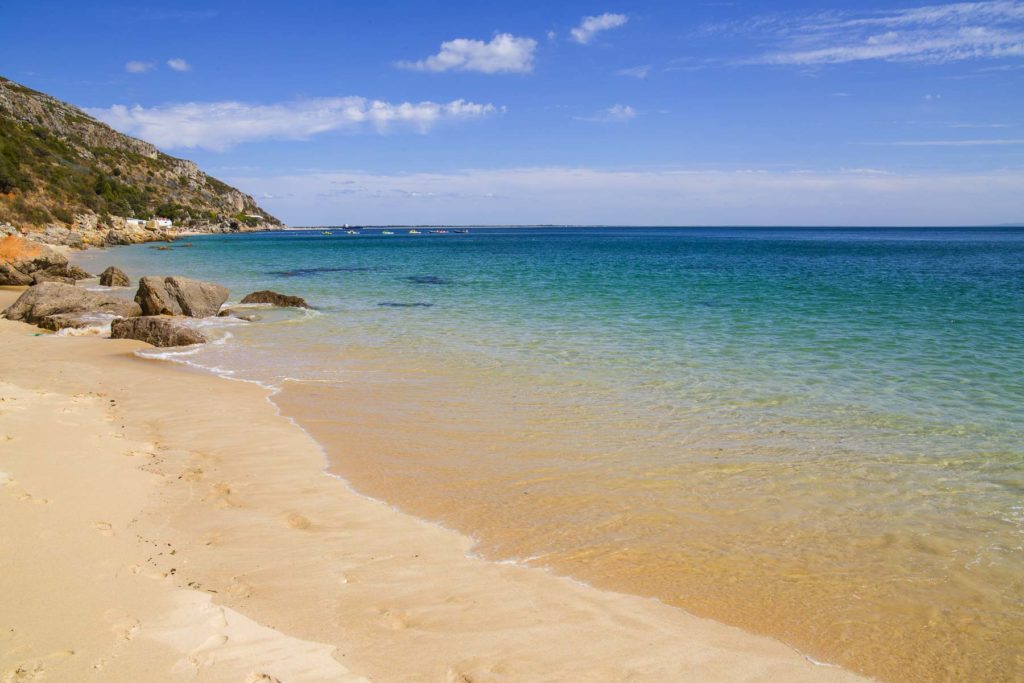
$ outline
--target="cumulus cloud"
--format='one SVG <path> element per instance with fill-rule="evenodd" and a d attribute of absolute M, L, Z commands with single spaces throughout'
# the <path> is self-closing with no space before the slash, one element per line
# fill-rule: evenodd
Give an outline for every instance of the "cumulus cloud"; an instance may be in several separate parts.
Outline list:
<path fill-rule="evenodd" d="M 797 19 L 790 17 L 761 17 L 748 21 L 744 27 L 732 26 L 729 30 L 758 34 L 766 40 L 778 43 L 779 47 L 743 62 L 786 65 L 807 65 L 836 64 L 869 60 L 937 63 L 976 59 L 1014 58 L 1024 56 L 1024 3 L 1013 0 L 990 0 L 871 12 L 830 12 Z M 719 30 L 727 27 L 719 26 L 710 30 Z"/>
<path fill-rule="evenodd" d="M 1010 170 L 973 173 L 903 173 L 885 169 L 811 170 L 782 171 L 760 168 L 722 170 L 703 169 L 608 170 L 573 167 L 544 167 L 501 169 L 473 169 L 447 173 L 383 174 L 340 172 L 259 177 L 238 175 L 225 179 L 253 194 L 273 194 L 266 208 L 296 225 L 326 223 L 338 215 L 348 216 L 351 223 L 489 223 L 667 225 L 977 225 L 1019 222 L 1024 212 L 1024 172 Z"/>
<path fill-rule="evenodd" d="M 163 148 L 200 148 L 221 151 L 242 143 L 267 139 L 307 139 L 318 134 L 336 130 L 357 131 L 368 127 L 381 133 L 394 128 L 405 128 L 424 133 L 440 122 L 479 119 L 496 113 L 499 109 L 492 104 L 482 104 L 459 99 L 446 104 L 427 101 L 415 103 L 393 103 L 357 97 L 311 99 L 288 103 L 262 105 L 234 102 L 185 103 L 151 107 L 115 105 L 104 109 L 88 109 L 89 113 L 120 131 L 143 139 Z"/>
<path fill-rule="evenodd" d="M 584 17 L 579 26 L 571 29 L 570 33 L 574 41 L 581 44 L 587 44 L 600 32 L 619 27 L 627 23 L 628 17 L 622 14 L 605 13 L 600 15 Z"/>
<path fill-rule="evenodd" d="M 191 71 L 191 67 L 185 59 L 181 58 L 172 58 L 165 63 L 173 70 L 181 72 Z"/>
<path fill-rule="evenodd" d="M 133 60 L 126 63 L 124 67 L 126 72 L 135 74 L 142 73 L 152 70 L 155 66 L 152 62 L 136 61 Z"/>
<path fill-rule="evenodd" d="M 612 106 L 602 110 L 596 116 L 582 117 L 576 117 L 577 120 L 586 121 L 596 123 L 625 123 L 635 118 L 637 114 L 634 108 L 628 105 L 616 104 Z"/>
<path fill-rule="evenodd" d="M 414 70 L 440 72 L 453 70 L 460 71 L 472 71 L 489 74 L 500 73 L 526 73 L 533 70 L 534 53 L 538 41 L 531 38 L 518 37 L 508 33 L 497 34 L 490 42 L 461 38 L 443 42 L 439 52 L 422 60 L 411 62 L 398 62 L 399 67 Z"/>

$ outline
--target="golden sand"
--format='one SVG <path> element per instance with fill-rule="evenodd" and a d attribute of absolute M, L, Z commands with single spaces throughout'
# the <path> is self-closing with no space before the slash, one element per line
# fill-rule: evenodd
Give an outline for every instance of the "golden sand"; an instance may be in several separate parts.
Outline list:
<path fill-rule="evenodd" d="M 487 562 L 470 556 L 471 540 L 354 493 L 341 480 L 325 475 L 323 454 L 307 434 L 277 413 L 261 386 L 219 379 L 131 355 L 142 344 L 85 337 L 38 336 L 34 327 L 0 320 L 0 586 L 5 594 L 0 619 L 0 682 L 38 679 L 68 681 L 509 681 L 861 681 L 842 669 L 815 665 L 784 644 L 703 619 L 649 599 L 597 590 L 535 569 Z M 0 304 L 6 306 L 16 294 L 4 292 Z"/>

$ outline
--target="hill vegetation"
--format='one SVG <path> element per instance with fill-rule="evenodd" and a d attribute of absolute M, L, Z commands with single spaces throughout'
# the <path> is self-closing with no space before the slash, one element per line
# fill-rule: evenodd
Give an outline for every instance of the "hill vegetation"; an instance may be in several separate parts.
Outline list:
<path fill-rule="evenodd" d="M 177 227 L 210 232 L 280 226 L 280 221 L 260 208 L 250 196 L 200 171 L 193 162 L 172 157 L 143 141 L 121 134 L 73 106 L 0 76 L 0 221 L 30 231 L 56 226 L 100 231 L 119 222 L 114 217 L 149 219 L 159 217 L 172 219 Z"/>

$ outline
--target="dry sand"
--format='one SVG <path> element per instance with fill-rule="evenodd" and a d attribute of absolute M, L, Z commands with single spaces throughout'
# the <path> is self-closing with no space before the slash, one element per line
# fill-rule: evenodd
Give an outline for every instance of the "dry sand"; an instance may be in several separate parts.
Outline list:
<path fill-rule="evenodd" d="M 322 451 L 306 433 L 276 412 L 263 388 L 132 356 L 139 342 L 41 334 L 35 327 L 3 320 L 0 329 L 0 681 L 440 681 L 863 681 L 842 669 L 816 665 L 782 643 L 699 618 L 652 600 L 602 591 L 535 569 L 492 563 L 471 557 L 471 540 L 352 492 L 342 480 L 325 475 Z M 18 292 L 1 291 L 0 309 L 13 301 Z"/>

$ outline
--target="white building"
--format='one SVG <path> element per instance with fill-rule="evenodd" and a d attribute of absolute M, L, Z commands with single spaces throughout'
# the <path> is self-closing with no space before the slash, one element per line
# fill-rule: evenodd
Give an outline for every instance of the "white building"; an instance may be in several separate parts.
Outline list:
<path fill-rule="evenodd" d="M 146 227 L 146 221 L 142 219 L 132 218 L 125 218 L 126 226 L 131 227 Z"/>
<path fill-rule="evenodd" d="M 172 220 L 165 218 L 156 218 L 149 221 L 147 225 L 151 229 L 161 229 L 170 228 L 172 225 Z"/>

